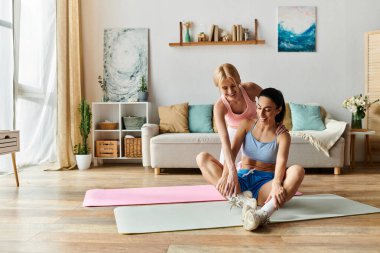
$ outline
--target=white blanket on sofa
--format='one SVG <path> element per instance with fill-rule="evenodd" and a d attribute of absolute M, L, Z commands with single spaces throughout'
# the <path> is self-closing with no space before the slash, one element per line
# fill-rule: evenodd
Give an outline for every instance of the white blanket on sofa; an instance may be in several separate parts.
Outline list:
<path fill-rule="evenodd" d="M 301 131 L 291 131 L 290 134 L 295 136 L 299 136 L 307 140 L 318 150 L 323 152 L 326 156 L 330 157 L 329 151 L 334 145 L 342 135 L 345 130 L 347 123 L 342 121 L 339 121 L 326 117 L 325 122 L 326 129 L 322 131 L 309 130 Z"/>

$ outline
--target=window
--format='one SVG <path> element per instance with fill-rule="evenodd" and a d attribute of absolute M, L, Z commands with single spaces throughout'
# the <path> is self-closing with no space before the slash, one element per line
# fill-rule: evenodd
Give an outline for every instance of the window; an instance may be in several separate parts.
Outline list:
<path fill-rule="evenodd" d="M 0 129 L 16 129 L 20 131 L 20 144 L 21 150 L 16 157 L 18 166 L 39 164 L 56 161 L 57 96 L 56 49 L 56 0 L 0 0 L 0 111 Z M 11 167 L 8 161 L 4 162 L 0 161 L 0 170 L 5 167 L 8 171 Z"/>
<path fill-rule="evenodd" d="M 56 0 L 16 0 L 20 3 L 19 14 L 19 26 L 15 26 L 16 42 L 17 47 L 16 52 L 17 57 L 16 62 L 16 86 L 17 84 L 15 123 L 17 129 L 20 130 L 20 137 L 21 151 L 18 156 L 20 158 L 17 164 L 26 165 L 32 165 L 56 161 L 57 98 L 56 94 L 57 90 L 56 55 Z"/>

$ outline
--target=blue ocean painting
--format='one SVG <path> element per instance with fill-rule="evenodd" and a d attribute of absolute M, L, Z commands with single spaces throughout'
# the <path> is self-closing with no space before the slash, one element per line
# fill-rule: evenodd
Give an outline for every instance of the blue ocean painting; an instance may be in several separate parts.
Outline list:
<path fill-rule="evenodd" d="M 293 6 L 290 7 L 279 7 L 278 12 L 278 52 L 316 52 L 316 7 L 304 6 L 301 7 Z"/>

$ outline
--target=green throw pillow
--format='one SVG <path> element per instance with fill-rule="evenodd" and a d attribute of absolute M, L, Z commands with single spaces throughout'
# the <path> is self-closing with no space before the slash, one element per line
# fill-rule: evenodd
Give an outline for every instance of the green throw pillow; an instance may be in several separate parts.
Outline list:
<path fill-rule="evenodd" d="M 326 129 L 321 117 L 320 106 L 316 105 L 310 105 L 290 103 L 289 104 L 291 112 L 292 124 L 292 130 L 294 131 L 311 130 L 316 130 L 320 131 Z"/>
<path fill-rule="evenodd" d="M 213 105 L 189 105 L 189 131 L 193 133 L 212 133 L 213 131 L 212 117 L 213 115 Z"/>

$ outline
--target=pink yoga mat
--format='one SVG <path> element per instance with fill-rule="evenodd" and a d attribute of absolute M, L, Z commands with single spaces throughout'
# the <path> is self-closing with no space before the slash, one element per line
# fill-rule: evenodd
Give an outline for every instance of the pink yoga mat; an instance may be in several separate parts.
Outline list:
<path fill-rule="evenodd" d="M 176 203 L 196 202 L 213 201 L 222 201 L 226 199 L 211 185 L 198 185 L 194 186 L 180 186 L 160 187 L 138 188 L 116 189 L 98 189 L 88 190 L 86 193 L 83 204 L 84 207 L 107 206 L 117 206 L 136 205 L 153 204 Z"/>

